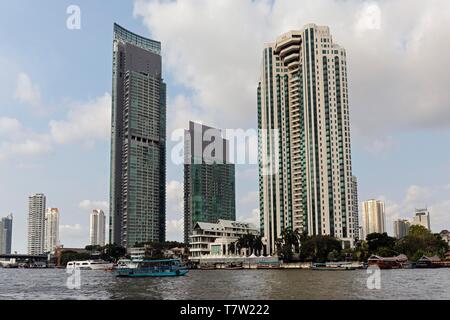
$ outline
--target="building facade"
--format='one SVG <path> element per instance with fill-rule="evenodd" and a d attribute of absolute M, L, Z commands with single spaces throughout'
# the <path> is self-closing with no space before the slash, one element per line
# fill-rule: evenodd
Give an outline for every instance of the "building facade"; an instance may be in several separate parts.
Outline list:
<path fill-rule="evenodd" d="M 291 228 L 313 235 L 331 235 L 351 244 L 356 237 L 352 193 L 352 167 L 346 53 L 345 49 L 334 43 L 329 28 L 311 24 L 298 31 L 292 31 L 282 35 L 273 43 L 266 45 L 264 49 L 260 80 L 257 92 L 258 102 L 258 119 L 260 132 L 259 151 L 261 229 L 269 252 L 274 252 L 276 241 L 284 228 Z"/>
<path fill-rule="evenodd" d="M 6 217 L 5 217 L 0 220 L 0 254 L 11 254 L 12 240 L 13 215 L 11 214 Z"/>
<path fill-rule="evenodd" d="M 113 57 L 112 124 L 110 206 L 110 242 L 127 247 L 144 242 L 164 242 L 165 238 L 166 156 L 166 86 L 162 78 L 161 43 L 137 35 L 115 24 L 114 28 Z"/>
<path fill-rule="evenodd" d="M 58 208 L 47 208 L 44 219 L 44 252 L 54 254 L 56 248 L 59 244 L 59 226 L 60 216 Z"/>
<path fill-rule="evenodd" d="M 106 220 L 105 215 L 103 211 L 99 209 L 94 209 L 91 214 L 90 217 L 90 245 L 95 246 L 104 246 L 105 244 L 105 226 Z"/>
<path fill-rule="evenodd" d="M 361 239 L 362 235 L 360 226 L 359 211 L 358 185 L 358 181 L 356 176 L 352 176 L 352 196 L 351 194 L 353 213 L 353 226 L 355 238 Z"/>
<path fill-rule="evenodd" d="M 399 219 L 395 221 L 394 222 L 394 237 L 398 239 L 401 239 L 408 235 L 409 231 L 409 229 L 411 225 L 410 221 L 409 221 L 405 219 Z"/>
<path fill-rule="evenodd" d="M 248 234 L 259 235 L 257 227 L 250 223 L 223 220 L 219 220 L 217 223 L 199 222 L 194 225 L 192 235 L 190 236 L 189 249 L 191 255 L 191 259 L 196 259 L 213 254 L 214 255 L 227 255 L 231 254 L 230 245 L 235 243 L 242 235 Z"/>
<path fill-rule="evenodd" d="M 415 212 L 412 223 L 414 225 L 420 225 L 431 231 L 430 220 L 430 215 L 428 210 L 426 209 L 416 209 Z"/>
<path fill-rule="evenodd" d="M 28 229 L 28 254 L 33 255 L 39 255 L 44 253 L 44 222 L 46 207 L 46 198 L 44 194 L 37 194 L 29 196 Z"/>
<path fill-rule="evenodd" d="M 373 200 L 374 199 L 363 202 L 362 206 L 363 238 L 364 240 L 370 233 L 381 233 L 381 234 L 386 232 L 385 221 L 385 204 L 383 201 Z"/>
<path fill-rule="evenodd" d="M 222 134 L 221 130 L 206 126 L 198 123 L 190 122 L 189 129 L 185 131 L 185 136 L 184 193 L 184 240 L 187 245 L 189 242 L 189 238 L 192 233 L 192 228 L 199 222 L 217 223 L 220 219 L 236 221 L 235 178 L 235 165 L 229 162 L 229 150 L 228 141 L 222 138 Z M 214 137 L 213 142 L 211 144 L 211 137 Z"/>

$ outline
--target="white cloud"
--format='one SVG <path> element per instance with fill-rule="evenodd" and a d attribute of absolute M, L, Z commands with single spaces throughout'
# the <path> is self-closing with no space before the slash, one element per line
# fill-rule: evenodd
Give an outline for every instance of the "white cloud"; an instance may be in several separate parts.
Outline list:
<path fill-rule="evenodd" d="M 16 99 L 20 102 L 25 103 L 37 108 L 41 108 L 42 106 L 41 95 L 39 87 L 33 83 L 29 75 L 24 72 L 22 72 L 17 75 L 16 89 L 14 95 L 15 99 Z"/>
<path fill-rule="evenodd" d="M 95 209 L 100 209 L 104 211 L 106 213 L 109 209 L 109 205 L 108 201 L 96 201 L 88 200 L 84 200 L 79 203 L 79 207 L 87 211 L 91 211 Z"/>
<path fill-rule="evenodd" d="M 106 139 L 110 137 L 111 115 L 111 97 L 109 93 L 105 93 L 103 96 L 90 101 L 84 104 L 79 104 L 73 107 L 68 113 L 66 120 L 58 121 L 52 120 L 49 124 L 52 137 L 56 143 L 61 144 L 80 142 L 88 144 L 92 144 L 98 139 Z"/>
<path fill-rule="evenodd" d="M 169 241 L 183 241 L 184 229 L 184 220 L 182 217 L 181 219 L 175 220 L 168 220 L 166 223 L 166 239 Z"/>
<path fill-rule="evenodd" d="M 84 228 L 79 224 L 72 225 L 60 225 L 59 231 L 60 233 L 60 243 L 66 247 L 83 247 L 89 243 L 88 230 Z"/>
<path fill-rule="evenodd" d="M 254 191 L 250 191 L 252 192 L 249 192 L 239 200 L 243 204 L 248 204 L 257 205 L 257 204 L 259 200 L 259 192 Z"/>
<path fill-rule="evenodd" d="M 183 215 L 184 201 L 184 188 L 182 183 L 178 181 L 172 180 L 174 181 L 169 181 L 166 185 L 167 212 L 173 215 Z"/>
<path fill-rule="evenodd" d="M 0 120 L 0 161 L 8 158 L 34 156 L 46 154 L 52 150 L 52 146 L 50 141 L 50 137 L 46 134 L 36 134 L 31 130 L 23 127 L 21 123 L 17 119 L 13 118 L 1 117 Z"/>
<path fill-rule="evenodd" d="M 450 13 L 450 2 L 409 0 L 374 2 L 326 0 L 308 1 L 269 0 L 251 1 L 234 0 L 220 1 L 198 0 L 173 1 L 135 0 L 134 14 L 141 18 L 154 38 L 162 41 L 164 62 L 174 81 L 190 90 L 192 109 L 197 114 L 211 118 L 216 127 L 256 126 L 256 90 L 263 44 L 275 40 L 277 36 L 292 29 L 298 29 L 310 22 L 330 26 L 335 41 L 347 49 L 349 73 L 351 116 L 355 136 L 372 139 L 381 133 L 385 135 L 397 130 L 423 128 L 450 127 L 450 92 L 447 87 L 450 80 L 450 60 L 435 58 L 450 56 L 450 42 L 442 40 L 449 38 L 448 17 Z"/>
<path fill-rule="evenodd" d="M 110 138 L 111 113 L 111 98 L 110 94 L 106 93 L 104 95 L 88 102 L 84 104 L 80 103 L 73 106 L 68 113 L 66 120 L 51 120 L 49 123 L 49 132 L 41 133 L 36 133 L 32 129 L 24 127 L 16 118 L 0 117 L 0 160 L 12 159 L 16 156 L 28 157 L 29 156 L 38 156 L 47 154 L 53 150 L 56 144 L 80 143 L 86 146 L 93 146 L 97 140 Z"/>
<path fill-rule="evenodd" d="M 20 123 L 17 119 L 5 117 L 0 117 L 0 134 L 3 136 L 11 136 L 17 134 L 21 129 L 22 128 Z"/>
<path fill-rule="evenodd" d="M 242 215 L 238 217 L 238 221 L 241 222 L 251 223 L 255 225 L 258 228 L 260 224 L 260 210 L 258 209 L 253 209 L 251 213 L 248 215 Z"/>

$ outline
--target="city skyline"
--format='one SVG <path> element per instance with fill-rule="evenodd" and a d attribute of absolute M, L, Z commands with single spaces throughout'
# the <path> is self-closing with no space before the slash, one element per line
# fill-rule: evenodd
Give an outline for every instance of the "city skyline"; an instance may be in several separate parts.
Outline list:
<path fill-rule="evenodd" d="M 234 61 L 221 69 L 207 65 L 202 41 L 194 41 L 199 50 L 189 45 L 189 50 L 179 51 L 190 33 L 214 41 L 213 31 L 221 26 L 198 18 L 206 27 L 200 32 L 185 19 L 179 18 L 179 28 L 154 19 L 149 2 L 141 1 L 110 6 L 98 17 L 94 10 L 101 5 L 81 1 L 80 5 L 85 17 L 80 31 L 67 31 L 63 22 L 66 4 L 62 3 L 49 10 L 57 18 L 52 18 L 37 5 L 30 5 L 37 16 L 25 16 L 40 28 L 22 30 L 17 24 L 15 39 L 3 31 L 2 35 L 14 50 L 3 46 L 0 61 L 17 81 L 1 79 L 5 86 L 0 93 L 6 104 L 1 116 L 1 129 L 11 133 L 2 138 L 0 153 L 0 173 L 3 181 L 12 182 L 1 191 L 6 200 L 0 206 L 0 212 L 15 214 L 13 251 L 26 252 L 27 195 L 41 190 L 64 211 L 61 227 L 61 240 L 71 246 L 86 244 L 88 237 L 89 213 L 93 206 L 107 210 L 109 170 L 104 164 L 108 161 L 109 145 L 107 130 L 109 126 L 104 111 L 110 98 L 110 62 L 110 53 L 111 25 L 119 14 L 123 25 L 138 33 L 165 42 L 165 67 L 172 127 L 183 127 L 187 121 L 200 119 L 219 127 L 253 127 L 256 120 L 248 115 L 255 110 L 254 87 L 258 65 L 249 60 L 258 60 L 262 45 L 282 33 L 311 22 L 329 26 L 337 42 L 343 44 L 351 55 L 349 59 L 349 92 L 352 118 L 353 148 L 353 172 L 359 179 L 360 199 L 378 198 L 386 200 L 387 221 L 391 221 L 427 204 L 432 215 L 432 230 L 448 229 L 449 189 L 448 151 L 438 147 L 449 139 L 448 123 L 437 121 L 446 118 L 439 106 L 448 100 L 430 102 L 425 118 L 417 105 L 396 100 L 389 101 L 383 97 L 395 98 L 388 85 L 383 95 L 378 94 L 373 70 L 378 70 L 384 81 L 390 81 L 388 70 L 399 58 L 390 51 L 401 51 L 404 70 L 396 70 L 396 83 L 402 75 L 413 88 L 426 73 L 417 78 L 406 69 L 407 61 L 420 65 L 420 56 L 427 57 L 428 50 L 448 50 L 438 45 L 434 35 L 421 39 L 420 34 L 432 34 L 431 30 L 443 30 L 442 14 L 427 6 L 437 18 L 427 24 L 420 24 L 424 16 L 413 8 L 408 9 L 407 23 L 394 23 L 390 12 L 400 11 L 401 5 L 388 9 L 386 4 L 371 4 L 383 19 L 364 20 L 368 6 L 351 1 L 336 8 L 336 18 L 325 15 L 327 5 L 335 5 L 334 0 L 319 5 L 304 4 L 310 10 L 290 10 L 283 23 L 277 21 L 280 9 L 295 5 L 276 3 L 266 16 L 275 23 L 270 28 L 244 29 L 256 35 L 254 40 L 231 29 L 222 35 L 241 48 L 237 54 L 245 61 L 241 62 L 233 52 L 226 49 L 213 51 L 222 61 Z M 236 167 L 238 201 L 237 220 L 255 220 L 258 205 L 255 195 L 257 191 L 255 167 Z M 182 169 L 172 165 L 168 172 L 168 239 L 182 234 L 182 211 L 179 198 L 182 190 Z M 213 2 L 205 5 L 214 14 L 230 14 L 232 6 L 250 9 L 252 22 L 261 19 L 251 10 L 263 4 L 235 4 L 219 9 Z M 30 57 L 23 45 L 36 32 L 50 37 L 35 36 L 43 41 L 36 44 L 37 56 Z M 55 45 L 49 41 L 57 37 L 62 38 L 62 46 L 51 54 L 53 59 L 43 58 L 39 52 Z M 219 74 L 224 78 L 237 74 L 241 90 L 227 80 L 219 85 L 215 82 Z M 92 108 L 92 127 L 83 127 L 82 114 L 87 107 Z M 165 17 L 176 14 L 175 9 L 161 4 L 152 4 Z M 401 110 L 408 110 L 408 116 L 416 129 L 407 128 L 397 113 L 406 114 Z M 361 133 L 375 131 L 372 122 L 387 130 L 386 134 L 378 132 L 370 139 Z M 353 8 L 358 16 L 344 16 L 345 9 Z M 20 5 L 12 4 L 3 13 L 20 10 Z M 86 47 L 94 48 L 89 59 L 82 54 Z M 406 90 L 393 85 L 397 92 L 418 92 L 422 90 Z M 196 3 L 189 3 L 187 7 L 201 10 Z M 236 121 L 229 120 L 231 114 L 240 115 Z M 62 63 L 67 66 L 63 75 L 59 70 Z M 368 48 L 378 47 L 376 57 Z M 444 77 L 433 89 L 439 90 L 439 83 L 447 83 Z M 226 103 L 230 108 L 218 108 L 215 100 L 222 106 Z M 377 67 L 373 69 L 366 63 L 368 59 Z M 28 132 L 29 141 L 21 136 L 23 132 Z M 401 132 L 392 132 L 392 126 L 398 128 Z M 97 21 L 95 26 L 90 24 L 91 18 Z M 381 26 L 370 21 L 382 21 Z M 421 152 L 417 155 L 417 146 L 421 146 Z M 241 68 L 248 76 L 240 75 Z M 238 14 L 233 21 L 240 22 Z M 41 22 L 38 17 L 48 17 Z M 229 95 L 231 88 L 236 95 Z"/>

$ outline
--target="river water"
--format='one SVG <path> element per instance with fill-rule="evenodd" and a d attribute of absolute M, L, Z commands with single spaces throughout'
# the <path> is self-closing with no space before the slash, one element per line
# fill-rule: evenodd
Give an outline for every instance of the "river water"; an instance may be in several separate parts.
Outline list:
<path fill-rule="evenodd" d="M 70 276 L 65 270 L 51 269 L 0 269 L 0 299 L 47 299 L 53 300 L 68 299 L 92 299 L 109 300 L 113 299 L 192 300 L 264 300 L 279 299 L 288 300 L 319 299 L 323 300 L 352 299 L 450 299 L 450 269 L 419 269 L 385 270 L 380 271 L 379 282 L 373 280 L 366 270 L 344 271 L 280 270 L 213 270 L 209 271 L 191 270 L 187 277 L 163 278 L 117 278 L 114 273 L 101 271 L 81 271 L 79 289 L 69 289 L 66 282 Z M 368 289 L 368 281 L 371 288 L 379 284 L 381 288 Z"/>

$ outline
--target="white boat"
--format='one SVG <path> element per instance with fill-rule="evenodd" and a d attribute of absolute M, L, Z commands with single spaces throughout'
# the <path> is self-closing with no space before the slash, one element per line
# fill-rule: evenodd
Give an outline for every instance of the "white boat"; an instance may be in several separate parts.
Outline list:
<path fill-rule="evenodd" d="M 113 263 L 106 262 L 102 260 L 87 260 L 85 261 L 71 261 L 67 263 L 66 269 L 70 269 L 91 270 L 109 270 L 113 268 Z"/>
<path fill-rule="evenodd" d="M 136 269 L 138 266 L 139 262 L 142 262 L 142 259 L 120 259 L 117 263 L 116 269 Z"/>

